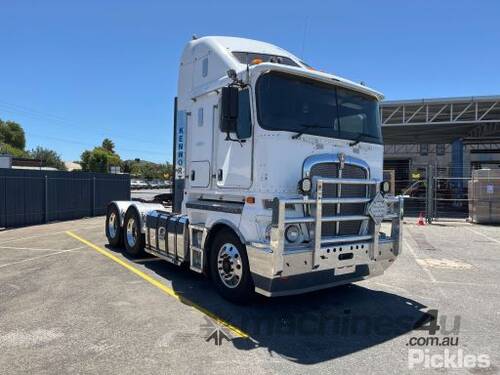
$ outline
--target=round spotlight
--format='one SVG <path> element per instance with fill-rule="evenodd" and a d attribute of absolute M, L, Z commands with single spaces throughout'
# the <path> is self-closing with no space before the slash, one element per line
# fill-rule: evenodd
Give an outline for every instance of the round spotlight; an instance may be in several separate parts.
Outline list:
<path fill-rule="evenodd" d="M 304 194 L 309 194 L 312 188 L 312 184 L 311 179 L 307 178 L 303 178 L 303 179 L 299 181 L 298 187 L 300 192 Z"/>
<path fill-rule="evenodd" d="M 286 228 L 285 233 L 285 237 L 288 242 L 293 243 L 297 242 L 299 240 L 300 236 L 300 230 L 298 226 L 296 225 L 290 225 Z"/>
<path fill-rule="evenodd" d="M 383 181 L 380 186 L 380 190 L 385 194 L 389 193 L 390 191 L 391 186 L 389 181 Z"/>

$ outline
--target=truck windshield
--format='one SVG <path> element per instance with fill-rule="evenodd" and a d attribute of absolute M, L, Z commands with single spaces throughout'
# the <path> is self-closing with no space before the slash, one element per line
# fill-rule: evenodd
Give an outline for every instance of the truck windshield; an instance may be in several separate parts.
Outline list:
<path fill-rule="evenodd" d="M 302 134 L 307 134 L 382 144 L 378 102 L 375 98 L 347 89 L 309 79 L 276 72 L 271 72 L 260 77 L 256 86 L 256 91 L 258 118 L 261 127 L 267 130 L 286 131 Z"/>

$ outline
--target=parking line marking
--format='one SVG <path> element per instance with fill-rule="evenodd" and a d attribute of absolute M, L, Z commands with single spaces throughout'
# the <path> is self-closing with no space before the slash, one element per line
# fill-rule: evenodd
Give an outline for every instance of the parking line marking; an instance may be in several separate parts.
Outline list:
<path fill-rule="evenodd" d="M 18 250 L 22 250 L 41 251 L 51 251 L 53 252 L 60 251 L 63 249 L 52 249 L 36 248 L 18 247 L 4 246 L 0 246 L 0 249 L 5 249 Z"/>
<path fill-rule="evenodd" d="M 162 283 L 157 279 L 147 274 L 133 266 L 132 264 L 121 259 L 104 249 L 81 237 L 70 231 L 66 231 L 66 234 L 70 236 L 93 249 L 102 255 L 107 257 L 148 282 L 162 291 L 166 294 L 190 306 L 209 317 L 222 326 L 228 329 L 238 336 L 244 338 L 248 338 L 249 335 L 237 327 L 217 316 L 210 311 L 195 303 L 180 295 L 171 288 Z"/>
<path fill-rule="evenodd" d="M 500 240 L 494 238 L 480 232 L 475 230 L 468 227 L 465 227 L 465 228 L 474 233 L 482 236 L 492 241 L 496 242 L 500 244 Z"/>
<path fill-rule="evenodd" d="M 59 234 L 66 233 L 67 230 L 61 230 L 59 231 L 53 231 L 48 233 L 44 233 L 25 237 L 9 237 L 4 240 L 1 238 L 3 233 L 0 230 L 0 245 L 1 245 L 12 242 L 25 240 L 29 239 L 33 239 L 45 237 L 54 235 Z M 89 224 L 85 222 L 85 220 L 93 220 L 91 219 L 81 219 L 78 221 L 84 221 L 83 224 L 86 225 L 84 229 L 90 229 L 95 228 L 102 227 L 102 223 L 96 224 Z M 22 236 L 23 232 L 20 232 L 19 236 Z M 7 231 L 7 235 L 9 232 L 11 231 Z M 69 224 L 72 222 L 68 222 Z M 50 225 L 52 224 L 47 224 Z"/>
<path fill-rule="evenodd" d="M 39 238 L 63 233 L 66 231 L 62 230 L 64 231 L 59 231 L 47 233 L 42 234 L 38 235 L 31 236 L 18 238 L 9 238 L 3 241 L 2 239 L 0 242 L 0 244 L 4 244 L 10 242 L 20 241 L 23 240 Z"/>
<path fill-rule="evenodd" d="M 422 259 L 418 258 L 414 250 L 407 240 L 405 238 L 403 241 L 406 245 L 406 246 L 416 261 L 416 262 L 420 267 L 422 269 L 426 272 L 429 277 L 431 281 L 431 282 L 435 283 L 436 281 L 435 277 L 433 275 L 429 269 L 419 262 L 418 261 Z"/>
<path fill-rule="evenodd" d="M 71 249 L 55 252 L 52 252 L 52 253 L 39 256 L 26 259 L 10 263 L 0 265 L 0 269 L 5 267 L 14 265 L 30 261 L 35 260 L 42 258 L 60 254 L 62 253 L 71 252 L 77 250 L 83 249 L 83 247 L 79 247 Z"/>
<path fill-rule="evenodd" d="M 394 285 L 390 285 L 383 283 L 378 282 L 374 282 L 375 285 L 377 285 L 381 286 L 385 288 L 391 289 L 399 291 L 402 291 L 408 294 L 412 294 L 408 290 L 398 286 Z"/>

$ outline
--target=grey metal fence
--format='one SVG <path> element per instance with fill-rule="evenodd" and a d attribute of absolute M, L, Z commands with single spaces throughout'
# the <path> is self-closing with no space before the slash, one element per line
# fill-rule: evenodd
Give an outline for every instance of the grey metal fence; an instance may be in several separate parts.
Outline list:
<path fill-rule="evenodd" d="M 431 164 L 414 164 L 392 163 L 390 167 L 385 167 L 385 172 L 394 171 L 395 179 L 395 194 L 404 196 L 405 216 L 416 217 L 422 214 L 428 223 L 434 220 L 457 219 L 469 219 L 471 203 L 492 205 L 494 211 L 500 205 L 500 196 L 497 191 L 500 184 L 500 177 L 489 177 L 490 185 L 490 191 L 478 197 L 473 197 L 469 188 L 470 182 L 474 180 L 472 168 L 456 167 L 452 165 L 445 167 L 437 167 Z"/>
<path fill-rule="evenodd" d="M 402 195 L 404 198 L 404 208 L 406 216 L 418 216 L 420 213 L 425 214 L 429 196 L 427 187 L 428 185 L 428 165 L 417 165 L 415 164 L 410 167 L 408 164 L 392 164 L 387 169 L 383 168 L 387 171 L 394 171 L 394 188 L 393 193 L 396 195 Z"/>
<path fill-rule="evenodd" d="M 123 175 L 96 173 L 28 170 L 0 169 L 0 227 L 15 227 L 38 224 L 53 221 L 68 220 L 101 215 L 105 214 L 107 204 L 113 200 L 130 200 L 130 175 Z"/>
<path fill-rule="evenodd" d="M 433 220 L 444 219 L 465 219 L 469 217 L 469 206 L 470 198 L 468 188 L 468 182 L 470 181 L 470 177 L 448 177 L 436 175 L 433 178 L 433 205 L 428 208 L 428 211 L 431 215 Z"/>

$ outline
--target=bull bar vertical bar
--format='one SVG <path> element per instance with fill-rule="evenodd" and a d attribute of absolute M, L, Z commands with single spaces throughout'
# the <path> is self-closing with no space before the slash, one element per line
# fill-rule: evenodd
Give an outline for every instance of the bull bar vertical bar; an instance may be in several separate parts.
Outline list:
<path fill-rule="evenodd" d="M 271 248 L 273 252 L 273 271 L 274 275 L 280 274 L 283 270 L 284 236 L 285 238 L 285 213 L 286 203 L 278 198 L 274 198 L 272 208 L 273 206 L 271 229 L 271 234 L 270 242 Z"/>
<path fill-rule="evenodd" d="M 316 195 L 313 199 L 309 197 L 285 199 L 274 198 L 272 206 L 272 216 L 270 246 L 273 253 L 273 269 L 275 275 L 279 275 L 283 270 L 283 264 L 285 245 L 285 226 L 287 222 L 286 211 L 286 205 L 291 204 L 316 205 L 316 211 L 314 214 L 314 232 L 312 254 L 312 269 L 318 268 L 320 262 L 322 239 L 322 223 L 328 221 L 332 222 L 344 221 L 348 216 L 343 215 L 322 217 L 322 206 L 325 202 L 329 204 L 354 203 L 367 203 L 367 198 L 327 198 L 323 200 L 323 192 L 324 184 L 340 184 L 371 185 L 375 186 L 375 197 L 380 193 L 380 181 L 372 179 L 350 179 L 328 178 L 318 178 L 313 180 L 316 184 Z M 397 253 L 401 253 L 402 230 L 401 225 L 401 221 L 403 217 L 403 197 L 389 197 L 385 198 L 386 203 L 398 203 L 398 213 L 386 215 L 386 218 L 391 218 L 393 223 L 391 237 L 397 239 Z M 358 241 L 365 240 L 367 236 L 373 240 L 371 248 L 370 258 L 375 259 L 378 254 L 379 235 L 381 224 L 378 224 L 368 216 L 353 216 L 353 220 L 370 220 L 370 230 L 372 234 L 368 236 L 358 235 L 344 239 L 350 241 Z M 294 217 L 288 220 L 294 223 L 301 222 L 312 222 L 309 215 L 301 218 Z"/>
<path fill-rule="evenodd" d="M 312 256 L 312 263 L 313 269 L 318 267 L 319 263 L 318 259 L 321 247 L 321 240 L 322 218 L 322 204 L 323 186 L 323 182 L 321 179 L 317 181 L 316 196 L 316 207 L 315 220 L 314 243 L 314 248 Z"/>

